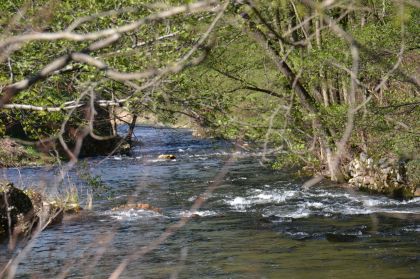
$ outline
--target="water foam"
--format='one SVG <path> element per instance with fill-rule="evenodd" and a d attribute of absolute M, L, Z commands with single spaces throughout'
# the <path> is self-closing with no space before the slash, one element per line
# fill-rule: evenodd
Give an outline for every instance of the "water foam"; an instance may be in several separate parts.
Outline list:
<path fill-rule="evenodd" d="M 259 189 L 254 189 L 248 193 L 248 197 L 241 197 L 239 196 L 229 200 L 225 200 L 225 204 L 226 203 L 231 206 L 234 210 L 241 211 L 245 211 L 249 208 L 255 205 L 264 204 L 278 203 L 282 203 L 291 198 L 297 195 L 297 191 L 266 191 Z"/>
<path fill-rule="evenodd" d="M 200 210 L 193 211 L 185 210 L 186 211 L 181 211 L 179 214 L 180 217 L 195 217 L 193 216 L 206 217 L 213 216 L 217 215 L 217 212 L 210 210 L 204 210 L 200 211 Z"/>
<path fill-rule="evenodd" d="M 138 209 L 130 209 L 126 210 L 120 210 L 116 211 L 110 210 L 104 212 L 103 214 L 109 216 L 114 219 L 122 221 L 132 221 L 140 219 L 158 218 L 163 217 L 163 215 L 157 212 L 152 211 L 148 210 Z"/>
<path fill-rule="evenodd" d="M 264 184 L 262 189 L 256 189 L 248 190 L 245 195 L 223 200 L 232 210 L 240 212 L 252 211 L 257 206 L 265 205 L 263 216 L 267 217 L 272 216 L 280 218 L 290 218 L 295 219 L 304 218 L 312 215 L 328 217 L 334 215 L 363 215 L 375 213 L 417 214 L 420 214 L 420 207 L 416 206 L 420 203 L 420 198 L 404 201 L 394 200 L 386 197 L 374 196 L 369 196 L 363 193 L 349 193 L 339 189 L 335 193 L 324 189 L 315 189 L 308 191 L 302 191 L 286 189 L 267 189 Z"/>

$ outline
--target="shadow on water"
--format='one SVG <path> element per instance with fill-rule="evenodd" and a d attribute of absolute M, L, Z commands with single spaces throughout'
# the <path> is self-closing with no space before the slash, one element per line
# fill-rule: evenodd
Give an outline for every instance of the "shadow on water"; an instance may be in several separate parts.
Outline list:
<path fill-rule="evenodd" d="M 142 144 L 134 148 L 132 157 L 91 158 L 88 163 L 94 175 L 98 175 L 114 195 L 96 197 L 93 210 L 65 219 L 63 224 L 43 232 L 26 258 L 19 266 L 18 277 L 54 278 L 64 274 L 66 278 L 78 278 L 90 275 L 94 278 L 107 278 L 122 260 L 157 238 L 167 227 L 186 215 L 195 214 L 190 223 L 145 257 L 131 262 L 123 274 L 122 278 L 166 278 L 179 269 L 179 278 L 420 278 L 420 239 L 420 199 L 402 202 L 383 197 L 351 192 L 324 184 L 302 192 L 302 182 L 283 172 L 264 167 L 259 162 L 259 154 L 234 150 L 230 143 L 216 140 L 193 138 L 189 130 L 147 127 L 139 127 L 135 132 Z M 3 175 L 19 184 L 30 185 L 36 180 L 48 185 L 54 182 L 55 169 L 35 168 L 22 168 L 19 173 L 13 169 L 3 170 Z M 230 167 L 220 186 L 209 198 L 206 204 L 196 212 L 189 212 L 189 208 L 197 197 L 206 190 L 232 153 L 238 158 Z M 114 211 L 110 209 L 129 200 L 151 204 L 162 209 L 162 213 L 133 209 Z M 82 198 L 88 187 L 71 171 L 68 179 L 78 185 Z M 171 161 L 156 159 L 161 152 L 175 154 L 178 159 Z M 10 256 L 2 245 L 0 256 L 0 265 L 5 264 Z M 184 263 L 180 258 L 182 248 L 187 254 Z"/>

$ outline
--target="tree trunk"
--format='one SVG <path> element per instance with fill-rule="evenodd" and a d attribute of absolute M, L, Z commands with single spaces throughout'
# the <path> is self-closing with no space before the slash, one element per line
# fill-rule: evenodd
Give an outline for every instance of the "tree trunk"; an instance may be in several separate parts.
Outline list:
<path fill-rule="evenodd" d="M 327 164 L 330 174 L 331 181 L 338 181 L 342 177 L 340 174 L 339 161 L 339 157 L 334 155 L 330 146 L 334 143 L 329 129 L 323 125 L 319 115 L 320 113 L 318 107 L 319 105 L 313 97 L 302 84 L 299 78 L 281 56 L 274 44 L 265 33 L 263 33 L 249 17 L 248 15 L 242 15 L 245 20 L 247 20 L 249 29 L 247 30 L 261 47 L 265 49 L 269 57 L 271 58 L 278 69 L 288 80 L 291 87 L 295 92 L 299 99 L 303 107 L 313 118 L 313 126 L 318 134 L 324 154 L 326 155 Z"/>
<path fill-rule="evenodd" d="M 132 119 L 131 123 L 130 123 L 128 131 L 126 136 L 126 140 L 131 146 L 132 142 L 132 138 L 134 131 L 134 129 L 136 125 L 137 117 L 139 117 L 135 114 Z"/>

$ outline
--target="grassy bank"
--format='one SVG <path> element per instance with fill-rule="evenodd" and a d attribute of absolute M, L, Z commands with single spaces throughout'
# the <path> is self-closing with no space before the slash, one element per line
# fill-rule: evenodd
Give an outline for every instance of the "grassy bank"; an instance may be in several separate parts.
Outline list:
<path fill-rule="evenodd" d="M 23 145 L 12 139 L 8 138 L 2 138 L 0 141 L 0 167 L 11 167 L 32 166 L 49 165 L 54 163 L 56 159 L 50 154 L 41 152 L 36 149 L 36 147 Z"/>

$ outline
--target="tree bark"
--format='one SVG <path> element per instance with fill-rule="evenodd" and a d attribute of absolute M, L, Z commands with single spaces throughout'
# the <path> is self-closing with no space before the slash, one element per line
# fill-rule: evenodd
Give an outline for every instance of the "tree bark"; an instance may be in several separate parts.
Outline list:
<path fill-rule="evenodd" d="M 132 138 L 134 131 L 135 125 L 136 127 L 136 123 L 138 116 L 135 114 L 134 114 L 131 122 L 129 126 L 129 128 L 126 136 L 126 140 L 131 146 L 132 142 Z"/>

